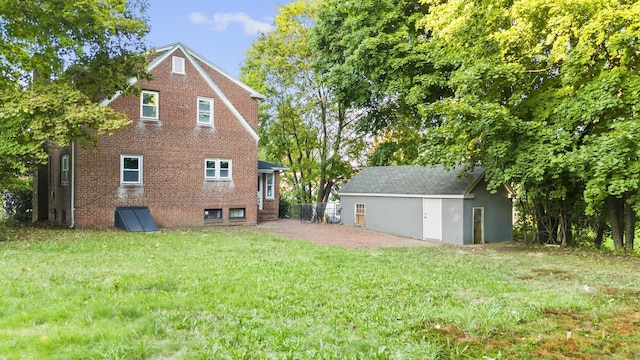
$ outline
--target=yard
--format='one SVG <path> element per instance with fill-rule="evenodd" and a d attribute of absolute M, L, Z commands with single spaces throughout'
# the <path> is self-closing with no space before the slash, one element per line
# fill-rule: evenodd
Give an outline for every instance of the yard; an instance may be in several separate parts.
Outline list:
<path fill-rule="evenodd" d="M 424 246 L 400 248 L 347 248 L 288 239 L 243 228 L 134 233 L 87 230 L 12 230 L 0 244 L 0 359 L 453 359 L 466 358 L 541 359 L 640 358 L 640 261 L 636 258 L 616 257 L 555 248 L 523 248 L 517 245 L 483 246 Z"/>

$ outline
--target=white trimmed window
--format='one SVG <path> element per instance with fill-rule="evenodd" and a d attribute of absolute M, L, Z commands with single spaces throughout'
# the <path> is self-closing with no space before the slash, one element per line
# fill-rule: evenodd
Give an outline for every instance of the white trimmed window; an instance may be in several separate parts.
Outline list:
<path fill-rule="evenodd" d="M 197 125 L 213 125 L 213 99 L 209 98 L 199 97 L 197 99 L 198 112 Z"/>
<path fill-rule="evenodd" d="M 141 155 L 120 155 L 120 179 L 121 184 L 130 184 L 137 185 L 142 184 L 142 179 L 143 159 Z"/>
<path fill-rule="evenodd" d="M 182 57 L 176 56 L 172 56 L 172 73 L 179 74 L 185 74 L 185 59 Z"/>
<path fill-rule="evenodd" d="M 266 176 L 266 188 L 265 190 L 267 199 L 274 199 L 274 173 L 267 173 Z"/>
<path fill-rule="evenodd" d="M 157 121 L 159 112 L 159 93 L 151 91 L 145 91 L 143 90 L 141 94 L 141 118 L 146 119 L 153 119 Z"/>
<path fill-rule="evenodd" d="M 355 225 L 364 226 L 365 224 L 365 204 L 363 203 L 356 203 L 355 206 Z"/>
<path fill-rule="evenodd" d="M 205 159 L 205 180 L 230 180 L 232 176 L 232 161 L 228 159 Z"/>
<path fill-rule="evenodd" d="M 60 185 L 65 186 L 69 185 L 69 155 L 66 154 L 61 156 L 60 161 Z"/>

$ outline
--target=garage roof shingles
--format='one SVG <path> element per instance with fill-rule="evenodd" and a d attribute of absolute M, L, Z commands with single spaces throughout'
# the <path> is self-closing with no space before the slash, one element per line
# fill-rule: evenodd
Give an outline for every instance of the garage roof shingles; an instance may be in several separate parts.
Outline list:
<path fill-rule="evenodd" d="M 431 167 L 402 166 L 365 167 L 339 191 L 343 194 L 394 194 L 417 195 L 464 195 L 471 190 L 470 188 L 483 173 L 483 169 L 477 168 L 472 172 L 465 173 L 462 169 L 453 169 L 448 171 L 441 166 Z"/>

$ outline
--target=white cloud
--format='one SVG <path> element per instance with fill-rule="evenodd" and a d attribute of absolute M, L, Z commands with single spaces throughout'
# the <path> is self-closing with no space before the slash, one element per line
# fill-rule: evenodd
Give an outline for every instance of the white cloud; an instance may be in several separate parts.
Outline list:
<path fill-rule="evenodd" d="M 189 19 L 192 23 L 196 24 L 207 23 L 211 23 L 211 19 L 210 21 L 205 14 L 201 12 L 193 12 L 189 17 Z"/>
<path fill-rule="evenodd" d="M 273 26 L 269 23 L 258 21 L 253 19 L 247 14 L 242 12 L 234 13 L 215 13 L 212 18 L 207 17 L 203 12 L 193 12 L 189 18 L 192 23 L 197 24 L 213 24 L 212 30 L 218 32 L 225 31 L 229 25 L 234 23 L 242 25 L 245 33 L 249 35 L 254 35 L 260 33 L 266 33 L 272 30 Z"/>

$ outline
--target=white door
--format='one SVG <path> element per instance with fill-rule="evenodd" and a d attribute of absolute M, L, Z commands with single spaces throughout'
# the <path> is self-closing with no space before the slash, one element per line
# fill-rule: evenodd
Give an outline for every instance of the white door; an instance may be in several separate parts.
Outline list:
<path fill-rule="evenodd" d="M 423 199 L 423 239 L 438 240 L 442 241 L 442 199 Z"/>
<path fill-rule="evenodd" d="M 263 210 L 263 203 L 262 184 L 262 177 L 260 173 L 258 176 L 258 192 L 257 190 L 258 204 L 259 210 Z"/>

